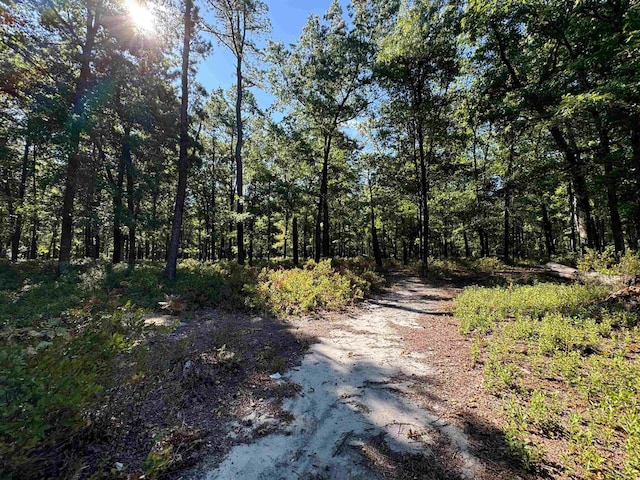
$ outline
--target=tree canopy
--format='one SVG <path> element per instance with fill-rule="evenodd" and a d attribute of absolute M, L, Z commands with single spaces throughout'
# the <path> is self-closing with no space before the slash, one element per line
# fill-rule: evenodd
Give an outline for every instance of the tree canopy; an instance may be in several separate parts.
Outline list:
<path fill-rule="evenodd" d="M 299 259 L 365 255 L 421 262 L 425 273 L 433 256 L 499 256 L 507 260 L 574 255 L 585 249 L 638 250 L 640 238 L 640 4 L 634 0 L 537 1 L 408 0 L 330 3 L 324 16 L 310 15 L 297 41 L 287 46 L 270 35 L 268 2 L 250 1 L 27 0 L 4 2 L 0 7 L 0 172 L 0 256 L 11 260 L 44 258 L 58 261 L 60 268 L 82 257 L 103 258 L 113 262 L 168 259 L 167 276 L 174 277 L 176 259 L 256 261 L 261 258 Z M 236 60 L 234 89 L 205 91 L 196 80 L 203 61 L 219 48 L 228 49 Z M 255 100 L 256 89 L 265 89 L 276 99 L 268 109 Z"/>

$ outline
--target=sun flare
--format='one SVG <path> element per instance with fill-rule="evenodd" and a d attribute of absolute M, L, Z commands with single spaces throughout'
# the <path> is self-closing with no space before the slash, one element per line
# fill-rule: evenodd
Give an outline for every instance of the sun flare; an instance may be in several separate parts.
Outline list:
<path fill-rule="evenodd" d="M 128 13 L 136 28 L 143 32 L 150 32 L 154 30 L 155 26 L 155 17 L 153 12 L 149 7 L 148 3 L 143 0 L 125 0 L 125 5 L 127 9 Z"/>

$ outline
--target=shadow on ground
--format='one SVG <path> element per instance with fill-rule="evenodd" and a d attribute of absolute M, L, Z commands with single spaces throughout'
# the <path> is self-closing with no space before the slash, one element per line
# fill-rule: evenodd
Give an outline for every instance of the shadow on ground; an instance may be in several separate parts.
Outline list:
<path fill-rule="evenodd" d="M 205 455 L 221 456 L 235 444 L 268 434 L 278 428 L 275 424 L 258 431 L 250 430 L 234 437 L 228 435 L 231 423 L 257 410 L 268 412 L 283 423 L 289 420 L 285 414 L 282 418 L 281 401 L 297 393 L 294 384 L 273 381 L 269 376 L 297 365 L 314 338 L 292 333 L 284 322 L 265 316 L 229 313 L 217 310 L 195 312 L 188 321 L 174 328 L 160 327 L 148 331 L 146 338 L 116 358 L 112 373 L 95 409 L 88 414 L 84 429 L 59 432 L 56 438 L 48 438 L 43 447 L 22 460 L 12 478 L 31 479 L 80 478 L 142 478 L 182 478 L 180 472 L 196 463 Z"/>
<path fill-rule="evenodd" d="M 454 411 L 448 399 L 442 396 L 437 372 L 429 365 L 429 359 L 403 351 L 403 346 L 386 326 L 387 322 L 398 323 L 414 328 L 414 320 L 425 313 L 424 303 L 441 301 L 444 297 L 436 294 L 426 301 L 419 279 L 402 279 L 403 287 L 369 302 L 361 314 L 349 317 L 347 328 L 336 325 L 330 336 L 313 345 L 300 366 L 288 371 L 285 379 L 301 386 L 298 394 L 284 403 L 291 420 L 289 424 L 282 423 L 277 433 L 234 448 L 224 460 L 214 457 L 191 474 L 195 478 L 214 480 L 237 479 L 387 479 L 515 479 L 528 477 L 509 453 L 502 431 L 466 410 Z M 414 400 L 419 395 L 430 407 L 425 410 Z M 416 308 L 398 308 L 419 300 L 424 302 Z M 262 416 L 261 422 L 269 419 Z"/>

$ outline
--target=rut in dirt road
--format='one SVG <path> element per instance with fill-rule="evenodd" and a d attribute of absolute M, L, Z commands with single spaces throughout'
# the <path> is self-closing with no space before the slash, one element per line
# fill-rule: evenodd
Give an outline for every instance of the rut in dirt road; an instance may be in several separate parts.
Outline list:
<path fill-rule="evenodd" d="M 432 411 L 423 410 L 406 395 L 420 377 L 435 374 L 426 357 L 407 350 L 394 327 L 413 328 L 416 335 L 424 334 L 417 320 L 422 315 L 442 316 L 447 314 L 445 301 L 451 298 L 450 291 L 432 288 L 413 277 L 399 280 L 389 292 L 375 299 L 365 302 L 355 315 L 344 316 L 328 334 L 312 347 L 300 366 L 286 373 L 284 378 L 301 386 L 301 392 L 293 399 L 285 402 L 284 408 L 293 415 L 293 420 L 282 433 L 269 435 L 249 444 L 236 446 L 217 468 L 203 473 L 202 478 L 219 480 L 228 479 L 369 479 L 393 477 L 402 478 L 403 462 L 393 463 L 392 458 L 410 458 L 429 466 L 430 478 L 476 478 L 482 475 L 482 465 L 470 452 L 468 439 L 462 431 L 441 418 L 437 408 Z M 273 421 L 256 413 L 249 421 L 254 424 Z M 444 461 L 442 457 L 443 445 L 445 451 L 453 452 Z"/>

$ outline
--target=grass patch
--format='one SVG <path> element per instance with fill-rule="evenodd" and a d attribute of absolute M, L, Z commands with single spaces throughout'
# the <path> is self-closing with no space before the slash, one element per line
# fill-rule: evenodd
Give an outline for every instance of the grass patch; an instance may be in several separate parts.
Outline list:
<path fill-rule="evenodd" d="M 468 288 L 455 301 L 455 312 L 462 333 L 474 336 L 474 363 L 483 364 L 485 385 L 489 392 L 500 397 L 505 424 L 505 439 L 511 450 L 525 468 L 532 469 L 544 459 L 540 438 L 556 440 L 567 453 L 559 459 L 567 474 L 582 478 L 636 479 L 640 477 L 640 345 L 639 312 L 602 302 L 608 292 L 604 288 L 593 285 L 570 285 L 541 284 L 532 286 L 515 286 L 504 288 Z"/>

